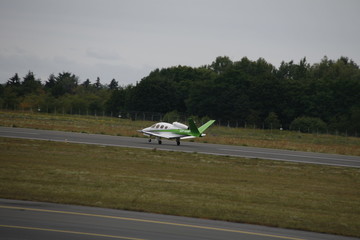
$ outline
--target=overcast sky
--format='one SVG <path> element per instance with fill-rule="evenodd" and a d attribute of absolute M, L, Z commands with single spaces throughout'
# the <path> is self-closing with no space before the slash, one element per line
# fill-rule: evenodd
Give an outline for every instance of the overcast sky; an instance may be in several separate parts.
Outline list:
<path fill-rule="evenodd" d="M 45 83 L 50 74 L 68 71 L 80 77 L 80 83 L 89 78 L 93 84 L 98 76 L 103 84 L 108 83 L 114 78 L 122 85 L 135 83 L 155 69 L 181 65 L 196 67 L 212 63 L 217 56 L 229 56 L 234 62 L 246 56 L 251 60 L 256 60 L 261 57 L 278 68 L 282 60 L 286 62 L 293 60 L 297 63 L 305 56 L 310 63 L 320 62 L 325 55 L 332 59 L 337 59 L 341 56 L 346 56 L 360 64 L 360 0 L 251 0 L 247 1 L 235 0 L 79 0 L 0 0 L 0 83 L 4 83 L 17 72 L 21 78 L 30 70 Z"/>

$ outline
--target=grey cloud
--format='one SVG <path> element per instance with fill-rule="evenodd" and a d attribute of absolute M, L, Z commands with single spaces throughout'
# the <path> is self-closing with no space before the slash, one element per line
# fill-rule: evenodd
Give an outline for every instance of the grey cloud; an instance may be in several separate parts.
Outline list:
<path fill-rule="evenodd" d="M 304 57 L 313 62 L 318 62 L 325 55 L 332 59 L 345 55 L 360 64 L 360 32 L 356 29 L 360 24 L 360 0 L 304 0 L 300 1 L 278 0 L 254 0 L 250 1 L 234 0 L 184 0 L 180 1 L 158 0 L 149 1 L 145 0 L 78 0 L 74 1 L 36 0 L 29 1 L 19 0 L 2 0 L 0 4 L 0 29 L 2 33 L 0 41 L 0 82 L 4 82 L 16 72 L 20 73 L 31 70 L 42 77 L 62 71 L 71 71 L 83 78 L 93 79 L 98 76 L 107 81 L 113 78 L 134 83 L 142 78 L 152 69 L 178 65 L 200 66 L 211 63 L 218 56 L 226 55 L 237 61 L 246 56 L 254 61 L 261 57 L 278 67 L 281 61 L 298 61 Z"/>
<path fill-rule="evenodd" d="M 88 49 L 86 51 L 86 55 L 89 57 L 102 60 L 122 60 L 122 58 L 115 52 L 110 51 L 106 50 Z"/>

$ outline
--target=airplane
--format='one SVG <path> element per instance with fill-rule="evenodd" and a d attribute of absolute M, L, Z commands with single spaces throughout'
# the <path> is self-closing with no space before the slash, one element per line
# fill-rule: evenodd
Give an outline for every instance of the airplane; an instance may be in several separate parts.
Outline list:
<path fill-rule="evenodd" d="M 193 120 L 188 118 L 189 126 L 178 122 L 173 122 L 172 124 L 164 122 L 160 122 L 155 124 L 151 126 L 138 131 L 149 137 L 148 142 L 151 142 L 151 137 L 156 137 L 158 144 L 162 144 L 161 138 L 172 139 L 176 140 L 177 145 L 180 145 L 180 139 L 189 139 L 198 137 L 202 137 L 207 136 L 203 132 L 215 122 L 215 120 L 211 120 L 206 123 L 198 128 L 196 126 Z"/>

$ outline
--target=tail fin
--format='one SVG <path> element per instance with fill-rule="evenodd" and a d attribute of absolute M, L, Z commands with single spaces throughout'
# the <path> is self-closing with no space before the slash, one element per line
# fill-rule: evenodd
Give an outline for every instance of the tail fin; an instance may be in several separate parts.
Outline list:
<path fill-rule="evenodd" d="M 205 130 L 211 126 L 215 121 L 216 120 L 211 120 L 206 123 L 200 127 L 198 129 L 196 126 L 193 120 L 191 118 L 187 121 L 189 121 L 189 128 L 192 134 L 193 135 L 199 137 L 203 136 L 206 134 L 202 134 Z"/>
<path fill-rule="evenodd" d="M 215 120 L 211 120 L 209 121 L 200 127 L 199 126 L 199 130 L 200 134 L 201 134 L 215 122 Z"/>
<path fill-rule="evenodd" d="M 189 128 L 191 132 L 192 135 L 197 136 L 197 137 L 201 135 L 201 134 L 196 126 L 194 122 L 190 117 L 188 120 L 189 124 Z"/>

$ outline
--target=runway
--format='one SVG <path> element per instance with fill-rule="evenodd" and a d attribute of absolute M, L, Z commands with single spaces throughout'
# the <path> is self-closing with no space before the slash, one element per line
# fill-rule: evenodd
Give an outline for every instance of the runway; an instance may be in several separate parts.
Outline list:
<path fill-rule="evenodd" d="M 300 240 L 304 239 L 311 240 L 318 240 L 322 239 L 335 240 L 355 240 L 356 238 L 345 237 L 332 235 L 285 229 L 227 222 L 171 216 L 165 215 L 88 207 L 25 201 L 0 199 L 0 238 L 9 240 L 16 239 L 40 240 L 45 239 L 59 240 L 66 239 L 98 239 L 161 240 L 199 240 L 203 239 L 212 240 L 234 239 L 259 240 Z"/>
<path fill-rule="evenodd" d="M 260 148 L 237 146 L 214 144 L 208 144 L 182 141 L 180 146 L 176 146 L 174 141 L 163 140 L 163 144 L 159 145 L 156 141 L 149 143 L 146 138 L 141 138 L 92 134 L 78 133 L 57 131 L 41 130 L 21 128 L 0 127 L 0 137 L 20 138 L 52 141 L 76 143 L 101 145 L 136 148 L 164 150 L 165 151 L 180 151 L 184 152 L 231 156 L 250 158 L 254 158 L 304 163 L 329 165 L 336 166 L 360 168 L 360 157 L 356 156 L 351 156 L 294 151 Z"/>

